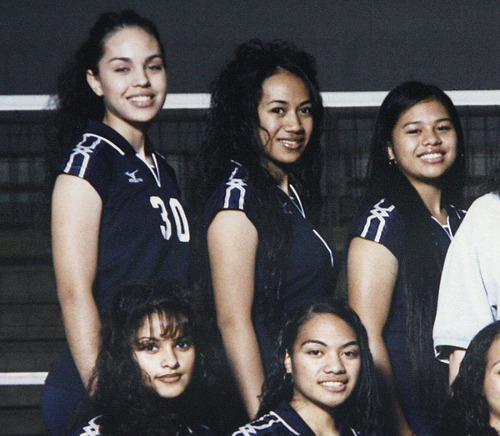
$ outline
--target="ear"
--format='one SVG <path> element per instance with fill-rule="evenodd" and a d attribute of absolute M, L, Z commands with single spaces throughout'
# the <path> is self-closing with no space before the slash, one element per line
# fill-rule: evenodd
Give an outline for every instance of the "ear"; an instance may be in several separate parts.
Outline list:
<path fill-rule="evenodd" d="M 389 160 L 395 160 L 394 148 L 392 144 L 390 143 L 388 143 L 387 148 L 387 152 Z"/>
<path fill-rule="evenodd" d="M 292 374 L 293 370 L 292 362 L 291 357 L 288 351 L 286 351 L 284 360 L 284 364 L 286 371 L 286 373 Z"/>
<path fill-rule="evenodd" d="M 87 82 L 91 88 L 97 96 L 101 97 L 103 96 L 103 92 L 100 80 L 99 79 L 94 73 L 92 70 L 88 69 L 86 73 L 86 76 Z"/>

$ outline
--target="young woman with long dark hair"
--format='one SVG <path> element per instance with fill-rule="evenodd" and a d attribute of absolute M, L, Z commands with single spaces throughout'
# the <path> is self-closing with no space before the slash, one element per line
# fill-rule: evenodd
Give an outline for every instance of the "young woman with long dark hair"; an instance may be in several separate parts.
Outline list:
<path fill-rule="evenodd" d="M 211 277 L 213 293 L 207 294 L 208 304 L 214 305 L 218 324 L 227 356 L 249 416 L 254 417 L 257 412 L 264 376 L 269 369 L 274 347 L 274 340 L 283 317 L 304 301 L 311 301 L 331 288 L 330 274 L 333 266 L 332 251 L 307 219 L 298 191 L 313 199 L 319 199 L 319 159 L 323 109 L 317 81 L 314 60 L 310 55 L 283 41 L 264 42 L 253 40 L 237 47 L 235 57 L 222 71 L 213 84 L 207 134 L 202 153 L 199 181 L 197 185 L 202 247 L 210 265 L 197 276 Z"/>
<path fill-rule="evenodd" d="M 449 362 L 449 376 L 451 382 L 455 378 L 465 351 L 474 335 L 485 326 L 499 319 L 500 293 L 500 269 L 497 264 L 500 257 L 500 178 L 500 166 L 496 166 L 484 189 L 485 193 L 472 203 L 447 253 L 440 285 L 436 317 L 434 328 L 434 344 L 438 358 Z"/>
<path fill-rule="evenodd" d="M 463 217 L 464 213 L 452 205 L 460 205 L 465 169 L 464 142 L 459 117 L 453 104 L 447 95 L 437 87 L 417 82 L 406 82 L 393 89 L 385 99 L 378 113 L 370 156 L 368 185 L 362 209 L 350 229 L 347 265 L 349 303 L 359 315 L 367 330 L 374 359 L 386 382 L 387 392 L 392 403 L 398 434 L 429 435 L 438 418 L 437 409 L 445 401 L 447 390 L 446 367 L 434 358 L 432 342 L 432 328 L 435 316 L 440 276 L 447 248 Z"/>
<path fill-rule="evenodd" d="M 42 409 L 50 434 L 65 434 L 65 428 L 90 376 L 97 356 L 101 315 L 106 311 L 111 297 L 117 286 L 129 280 L 147 280 L 168 277 L 186 280 L 188 248 L 190 237 L 188 224 L 179 199 L 179 192 L 172 169 L 161 156 L 154 151 L 146 135 L 147 127 L 163 106 L 167 88 L 164 54 L 157 29 L 151 22 L 132 11 L 106 13 L 100 16 L 89 32 L 89 36 L 58 80 L 57 140 L 52 143 L 51 156 L 59 162 L 54 171 L 56 177 L 52 197 L 52 226 L 53 254 L 58 294 L 69 346 L 52 366 L 43 392 Z"/>
<path fill-rule="evenodd" d="M 500 434 L 500 320 L 486 326 L 473 338 L 461 363 L 459 372 L 452 385 L 452 396 L 444 408 L 442 421 L 436 432 L 436 436 L 496 436 Z"/>
<path fill-rule="evenodd" d="M 380 408 L 376 376 L 365 329 L 355 312 L 342 302 L 319 301 L 299 308 L 287 321 L 280 335 L 274 367 L 266 383 L 259 415 L 264 415 L 239 429 L 232 436 L 252 434 L 259 435 L 365 435 L 381 435 Z"/>
<path fill-rule="evenodd" d="M 93 377 L 90 382 L 89 393 L 79 414 L 89 421 L 71 434 L 84 436 L 109 435 L 212 435 L 206 427 L 197 423 L 200 385 L 196 386 L 203 375 L 202 324 L 191 298 L 176 281 L 161 281 L 154 284 L 133 283 L 123 286 L 114 295 L 109 312 L 104 316 L 100 350 Z"/>

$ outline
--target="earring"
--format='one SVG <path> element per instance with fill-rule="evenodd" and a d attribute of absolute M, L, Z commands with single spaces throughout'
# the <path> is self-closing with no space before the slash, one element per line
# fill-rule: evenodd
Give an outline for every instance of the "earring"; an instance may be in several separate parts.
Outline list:
<path fill-rule="evenodd" d="M 389 159 L 389 166 L 395 166 L 397 163 L 395 159 L 393 158 L 394 159 Z"/>

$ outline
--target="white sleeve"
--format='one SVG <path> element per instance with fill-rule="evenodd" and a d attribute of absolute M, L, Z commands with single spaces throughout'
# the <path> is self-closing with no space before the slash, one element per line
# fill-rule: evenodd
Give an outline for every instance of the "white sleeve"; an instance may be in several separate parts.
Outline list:
<path fill-rule="evenodd" d="M 487 205 L 484 201 L 472 205 L 450 245 L 445 261 L 440 285 L 436 317 L 434 325 L 433 335 L 436 357 L 446 362 L 453 347 L 466 349 L 472 339 L 481 329 L 495 320 L 496 307 L 492 308 L 492 303 L 484 282 L 485 255 L 492 244 L 499 241 L 492 241 L 487 223 L 493 211 Z"/>

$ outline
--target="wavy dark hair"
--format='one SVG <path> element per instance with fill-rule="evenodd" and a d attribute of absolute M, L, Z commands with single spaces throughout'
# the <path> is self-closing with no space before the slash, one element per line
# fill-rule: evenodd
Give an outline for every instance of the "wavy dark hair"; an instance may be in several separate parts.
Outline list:
<path fill-rule="evenodd" d="M 101 345 L 95 369 L 89 385 L 89 392 L 77 416 L 76 426 L 84 420 L 99 415 L 102 434 L 111 435 L 155 435 L 174 434 L 181 424 L 192 423 L 198 414 L 192 409 L 200 403 L 198 396 L 200 389 L 196 390 L 191 387 L 204 377 L 203 365 L 206 339 L 202 335 L 201 322 L 192 298 L 176 281 L 162 280 L 155 284 L 133 283 L 122 286 L 113 297 L 110 309 L 103 317 L 103 324 L 101 336 Z M 162 335 L 175 338 L 181 334 L 192 338 L 196 353 L 195 368 L 192 381 L 184 393 L 177 398 L 170 399 L 162 398 L 145 382 L 143 373 L 133 354 L 135 337 L 138 331 L 145 322 L 150 322 L 153 314 L 159 315 L 162 325 Z"/>
<path fill-rule="evenodd" d="M 307 87 L 312 105 L 313 129 L 310 140 L 298 163 L 283 167 L 293 182 L 304 195 L 306 205 L 319 205 L 320 145 L 324 111 L 316 75 L 315 60 L 311 55 L 295 47 L 292 43 L 280 40 L 268 42 L 253 39 L 236 47 L 234 57 L 221 72 L 211 85 L 211 106 L 209 110 L 206 137 L 202 145 L 198 167 L 198 176 L 194 182 L 196 189 L 194 227 L 200 229 L 200 234 L 195 237 L 195 253 L 202 253 L 203 259 L 208 259 L 206 244 L 206 224 L 204 220 L 205 205 L 215 190 L 230 174 L 236 162 L 242 165 L 250 183 L 256 192 L 256 207 L 260 212 L 256 225 L 259 236 L 259 250 L 263 258 L 266 307 L 270 309 L 266 317 L 269 325 L 273 325 L 275 313 L 279 313 L 279 295 L 283 272 L 286 265 L 291 232 L 291 226 L 276 188 L 277 182 L 263 164 L 265 157 L 265 151 L 260 136 L 261 127 L 258 112 L 258 105 L 262 96 L 262 83 L 280 70 L 286 70 L 301 79 Z M 195 278 L 206 277 L 201 289 L 210 289 L 210 274 L 208 262 L 202 262 L 199 270 L 194 271 Z M 213 296 L 209 295 L 206 303 L 212 305 Z"/>
<path fill-rule="evenodd" d="M 363 208 L 369 207 L 382 198 L 386 198 L 394 204 L 401 215 L 405 226 L 404 255 L 399 267 L 399 278 L 402 282 L 405 295 L 406 324 L 410 357 L 422 400 L 435 407 L 445 401 L 447 393 L 447 367 L 435 359 L 433 353 L 432 330 L 436 312 L 438 289 L 444 259 L 435 242 L 436 238 L 433 221 L 430 212 L 413 186 L 397 166 L 389 163 L 387 148 L 393 141 L 393 130 L 401 114 L 420 102 L 435 100 L 441 103 L 446 110 L 456 131 L 457 141 L 457 157 L 452 165 L 439 181 L 442 189 L 442 200 L 456 206 L 461 205 L 463 188 L 465 181 L 465 156 L 463 132 L 457 111 L 449 97 L 438 87 L 418 82 L 407 82 L 398 86 L 387 95 L 381 106 L 377 117 L 368 168 L 368 183 Z"/>
<path fill-rule="evenodd" d="M 443 409 L 442 420 L 436 434 L 440 436 L 465 436 L 469 435 L 480 436 L 497 436 L 497 432 L 490 426 L 490 415 L 488 403 L 483 391 L 483 387 L 489 350 L 494 340 L 500 338 L 500 321 L 496 321 L 482 329 L 472 340 L 462 361 L 458 375 L 452 385 L 452 395 Z"/>
<path fill-rule="evenodd" d="M 58 164 L 67 150 L 74 146 L 77 139 L 83 134 L 88 119 L 102 120 L 106 111 L 102 98 L 96 95 L 89 86 L 86 78 L 87 70 L 91 70 L 96 76 L 99 74 L 98 63 L 104 54 L 105 44 L 109 36 L 115 32 L 126 27 L 139 27 L 156 39 L 160 47 L 162 57 L 164 58 L 164 50 L 157 27 L 149 20 L 139 15 L 134 10 L 125 10 L 120 12 L 108 12 L 101 14 L 89 31 L 88 37 L 82 44 L 59 76 L 57 82 L 57 93 L 53 102 L 57 109 L 55 113 L 54 126 L 56 131 L 55 138 L 49 142 L 49 148 L 47 152 L 49 167 L 53 167 Z"/>
<path fill-rule="evenodd" d="M 259 415 L 267 413 L 283 401 L 290 403 L 294 390 L 292 377 L 287 374 L 284 362 L 286 353 L 293 354 L 294 346 L 296 340 L 302 327 L 317 314 L 332 314 L 343 320 L 353 329 L 360 349 L 361 367 L 355 388 L 347 400 L 336 408 L 334 412 L 336 423 L 350 426 L 364 436 L 381 434 L 381 413 L 378 384 L 377 378 L 371 353 L 368 344 L 367 333 L 357 314 L 345 303 L 341 301 L 328 301 L 324 300 L 303 305 L 288 319 L 280 332 L 278 346 L 276 353 L 272 372 L 267 379 L 264 387 Z"/>

